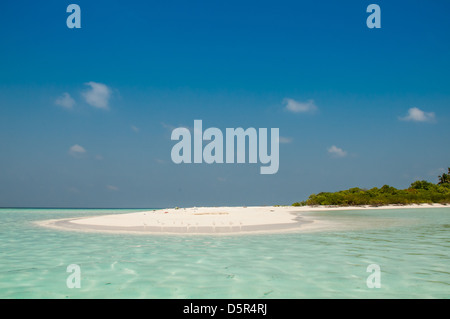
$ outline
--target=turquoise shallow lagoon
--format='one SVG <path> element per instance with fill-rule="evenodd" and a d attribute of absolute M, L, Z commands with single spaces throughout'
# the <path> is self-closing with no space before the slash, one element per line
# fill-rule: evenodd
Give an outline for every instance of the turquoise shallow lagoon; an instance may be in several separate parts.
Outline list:
<path fill-rule="evenodd" d="M 450 294 L 450 208 L 442 208 L 317 212 L 309 214 L 325 219 L 337 220 L 346 225 L 345 229 L 324 232 L 226 236 L 136 235 L 74 232 L 50 229 L 35 225 L 34 221 L 49 219 L 133 212 L 140 210 L 50 209 L 0 209 L 0 298 L 448 298 Z M 67 266 L 71 264 L 78 264 L 81 270 L 81 288 L 67 288 L 66 281 L 68 275 Z M 368 288 L 366 282 L 368 276 L 367 267 L 371 264 L 378 264 L 381 270 L 381 288 Z"/>

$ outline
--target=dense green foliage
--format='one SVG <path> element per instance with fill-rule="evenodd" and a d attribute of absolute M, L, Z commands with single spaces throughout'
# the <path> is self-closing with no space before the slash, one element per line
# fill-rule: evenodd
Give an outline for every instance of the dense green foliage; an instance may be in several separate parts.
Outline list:
<path fill-rule="evenodd" d="M 448 174 L 443 173 L 443 174 L 438 177 L 439 178 L 439 182 L 438 184 L 440 185 L 448 183 L 450 183 L 450 168 L 448 168 Z"/>
<path fill-rule="evenodd" d="M 410 204 L 433 203 L 450 203 L 450 182 L 449 178 L 450 172 L 449 168 L 449 174 L 444 174 L 438 178 L 441 179 L 437 185 L 426 181 L 414 181 L 409 188 L 400 190 L 390 186 L 386 185 L 380 188 L 375 187 L 369 190 L 357 188 L 353 188 L 346 190 L 335 192 L 322 192 L 318 194 L 312 194 L 306 201 L 294 203 L 293 206 L 318 205 L 336 205 L 341 206 L 370 205 L 375 206 L 393 204 Z"/>

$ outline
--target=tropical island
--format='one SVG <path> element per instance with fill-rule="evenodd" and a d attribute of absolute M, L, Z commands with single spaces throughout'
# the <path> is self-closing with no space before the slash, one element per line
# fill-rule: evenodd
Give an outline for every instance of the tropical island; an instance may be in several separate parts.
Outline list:
<path fill-rule="evenodd" d="M 115 233 L 164 234 L 235 234 L 301 231 L 305 232 L 344 229 L 347 225 L 338 221 L 318 218 L 311 212 L 322 211 L 355 210 L 392 209 L 399 208 L 439 208 L 450 203 L 450 167 L 449 173 L 439 176 L 439 183 L 435 184 L 425 181 L 415 181 L 409 188 L 402 190 L 386 185 L 368 190 L 357 188 L 331 193 L 325 193 L 313 194 L 305 201 L 291 205 L 224 207 L 201 207 L 156 209 L 127 213 L 37 221 L 38 225 L 52 228 L 76 231 L 110 232 Z"/>
<path fill-rule="evenodd" d="M 368 205 L 373 206 L 396 205 L 423 204 L 429 204 L 433 203 L 446 204 L 450 204 L 450 168 L 448 168 L 448 174 L 444 173 L 438 177 L 440 181 L 436 184 L 423 180 L 414 182 L 406 189 L 397 189 L 386 184 L 380 188 L 375 187 L 370 189 L 363 189 L 356 187 L 336 192 L 323 192 L 316 194 L 311 194 L 307 200 L 294 203 L 293 206 L 315 206 L 319 205 L 330 206 L 357 206 Z"/>

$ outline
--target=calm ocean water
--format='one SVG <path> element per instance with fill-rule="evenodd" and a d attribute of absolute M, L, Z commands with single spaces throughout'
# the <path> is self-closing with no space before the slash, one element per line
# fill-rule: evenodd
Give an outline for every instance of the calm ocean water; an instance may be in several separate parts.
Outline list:
<path fill-rule="evenodd" d="M 345 228 L 326 232 L 259 235 L 215 236 L 166 236 L 83 233 L 54 230 L 34 225 L 34 221 L 49 219 L 131 212 L 140 210 L 48 209 L 0 209 L 0 298 L 448 298 L 450 294 L 450 206 L 449 208 L 324 212 L 309 213 L 316 216 L 342 222 Z M 66 267 L 71 264 L 79 265 L 81 273 L 81 288 L 67 288 L 66 281 L 69 275 Z M 367 288 L 366 279 L 370 274 L 366 268 L 371 264 L 378 264 L 381 270 L 380 288 Z"/>

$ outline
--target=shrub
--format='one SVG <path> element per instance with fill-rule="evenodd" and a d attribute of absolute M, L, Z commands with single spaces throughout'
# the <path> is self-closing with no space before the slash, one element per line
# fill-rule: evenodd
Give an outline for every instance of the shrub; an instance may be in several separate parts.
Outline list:
<path fill-rule="evenodd" d="M 410 204 L 433 203 L 450 203 L 450 183 L 445 183 L 436 185 L 426 181 L 416 181 L 407 189 L 403 190 L 399 190 L 386 184 L 380 188 L 373 188 L 369 190 L 361 189 L 356 187 L 337 192 L 322 192 L 317 194 L 311 194 L 306 201 L 294 203 L 293 206 L 303 206 L 308 205 L 312 206 L 319 205 L 355 206 L 360 205 L 369 205 L 376 206 L 392 204 Z"/>

